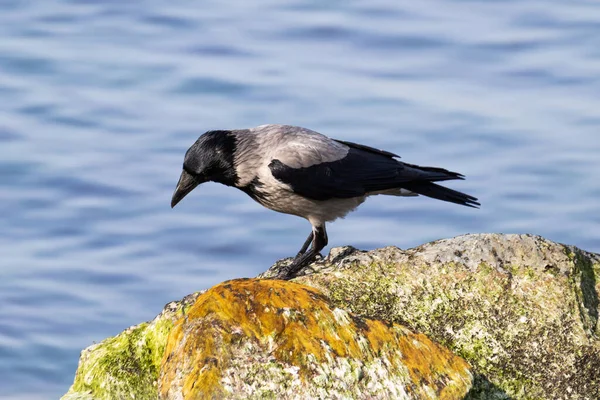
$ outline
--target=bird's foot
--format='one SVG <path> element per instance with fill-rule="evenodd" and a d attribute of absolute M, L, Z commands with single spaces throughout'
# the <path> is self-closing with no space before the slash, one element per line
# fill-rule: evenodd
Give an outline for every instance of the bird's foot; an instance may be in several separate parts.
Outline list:
<path fill-rule="evenodd" d="M 274 278 L 284 280 L 289 280 L 297 277 L 300 272 L 314 262 L 323 258 L 321 254 L 317 254 L 311 258 L 302 257 L 302 253 L 300 256 L 296 256 L 288 265 L 283 267 L 280 271 Z"/>
<path fill-rule="evenodd" d="M 296 259 L 289 264 L 281 269 L 279 273 L 273 278 L 283 280 L 289 280 L 295 278 L 297 273 L 302 267 L 302 265 L 298 265 L 298 263 L 296 263 Z"/>

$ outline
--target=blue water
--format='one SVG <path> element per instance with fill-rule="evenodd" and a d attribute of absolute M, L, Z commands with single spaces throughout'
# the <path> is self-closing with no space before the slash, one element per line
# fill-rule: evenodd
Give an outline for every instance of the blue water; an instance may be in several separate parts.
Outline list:
<path fill-rule="evenodd" d="M 267 123 L 284 123 L 305 126 L 337 138 L 368 144 L 400 154 L 408 162 L 444 167 L 464 173 L 469 179 L 450 185 L 479 197 L 484 207 L 474 210 L 421 198 L 372 198 L 348 218 L 329 225 L 330 246 L 351 244 L 365 250 L 393 244 L 405 249 L 431 240 L 471 232 L 528 232 L 600 253 L 600 3 L 593 1 L 259 1 L 201 2 L 53 0 L 0 0 L 0 398 L 47 399 L 59 397 L 71 385 L 81 348 L 154 316 L 168 302 L 226 279 L 253 276 L 269 267 L 276 259 L 295 254 L 311 228 L 305 220 L 264 210 L 241 192 L 215 184 L 202 185 L 173 210 L 168 207 L 186 149 L 204 130 L 249 127 Z"/>

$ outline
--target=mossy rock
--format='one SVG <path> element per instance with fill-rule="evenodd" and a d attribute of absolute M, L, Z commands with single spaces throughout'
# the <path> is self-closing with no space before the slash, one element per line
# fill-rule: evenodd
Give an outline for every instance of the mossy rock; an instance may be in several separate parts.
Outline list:
<path fill-rule="evenodd" d="M 170 303 L 154 321 L 138 325 L 83 351 L 74 384 L 63 399 L 153 399 L 158 397 L 160 387 L 163 395 L 177 388 L 166 377 L 202 376 L 201 371 L 186 371 L 170 361 L 184 356 L 172 350 L 178 346 L 194 349 L 197 359 L 203 352 L 202 339 L 219 358 L 227 356 L 223 343 L 246 344 L 241 354 L 251 354 L 263 363 L 252 363 L 252 359 L 229 358 L 219 362 L 231 362 L 232 369 L 215 368 L 211 357 L 199 361 L 213 372 L 204 387 L 222 393 L 241 388 L 247 382 L 271 381 L 271 386 L 254 387 L 253 396 L 269 398 L 273 385 L 288 381 L 282 390 L 290 390 L 315 372 L 311 365 L 330 365 L 316 382 L 331 391 L 337 383 L 337 373 L 359 380 L 352 372 L 368 369 L 377 358 L 356 352 L 350 342 L 364 343 L 364 325 L 374 324 L 385 333 L 386 340 L 398 344 L 403 337 L 427 338 L 411 332 L 421 332 L 468 360 L 475 375 L 474 385 L 466 399 L 600 399 L 600 327 L 598 323 L 600 282 L 600 256 L 534 236 L 482 234 L 438 241 L 405 251 L 392 247 L 366 252 L 347 247 L 333 249 L 327 259 L 309 266 L 295 281 L 318 289 L 322 295 L 313 294 L 334 317 L 345 316 L 337 329 L 353 331 L 343 346 L 321 331 L 330 349 L 311 342 L 312 330 L 320 321 L 313 316 L 321 307 L 307 301 L 297 305 L 298 312 L 281 312 L 296 325 L 277 338 L 260 329 L 277 326 L 255 300 L 248 299 L 246 291 L 230 298 L 246 305 L 232 313 L 239 326 L 227 334 L 219 333 L 218 326 L 234 326 L 234 320 L 225 320 L 218 310 L 213 314 L 202 314 L 196 303 L 197 294 L 189 296 L 181 302 Z M 209 319 L 217 324 L 210 335 L 198 331 L 194 342 L 181 337 L 181 332 L 194 330 L 180 318 L 191 316 L 198 325 Z M 265 359 L 256 356 L 277 340 L 292 353 L 275 352 Z M 417 396 L 417 387 L 403 381 L 408 395 Z M 293 296 L 312 291 L 285 286 Z M 273 275 L 287 260 L 275 265 L 262 276 Z M 343 359 L 349 360 L 342 370 L 330 366 Z M 439 389 L 440 378 L 425 384 Z M 234 380 L 236 367 L 245 380 Z M 172 330 L 177 340 L 170 339 L 167 352 L 167 339 Z M 386 364 L 384 372 L 397 378 Z M 221 285 L 222 294 L 233 293 Z M 350 384 L 338 390 L 354 390 Z M 239 319 L 251 314 L 255 320 Z M 428 363 L 414 362 L 421 368 Z M 267 299 L 254 293 L 253 298 Z M 433 356 L 424 354 L 424 361 Z"/>
<path fill-rule="evenodd" d="M 170 333 L 160 373 L 159 394 L 162 399 L 285 399 L 330 398 L 457 399 L 462 399 L 471 387 L 472 376 L 466 362 L 421 334 L 416 334 L 401 325 L 357 317 L 335 306 L 315 289 L 291 282 L 253 279 L 229 281 L 216 286 L 200 296 L 184 317 L 177 322 Z"/>
<path fill-rule="evenodd" d="M 375 318 L 403 324 L 436 340 L 470 362 L 476 373 L 475 385 L 469 395 L 470 399 L 600 399 L 600 327 L 598 323 L 600 282 L 600 256 L 530 235 L 478 234 L 442 240 L 404 251 L 394 247 L 365 252 L 349 248 L 333 249 L 328 258 L 309 267 L 295 281 L 320 289 L 337 306 L 367 318 Z M 281 261 L 263 276 L 273 275 L 285 263 Z"/>
<path fill-rule="evenodd" d="M 68 392 L 63 396 L 62 400 L 156 399 L 158 395 L 157 388 L 157 379 L 168 336 L 175 322 L 184 314 L 186 310 L 200 294 L 196 293 L 185 297 L 182 301 L 167 304 L 164 309 L 154 320 L 130 327 L 116 336 L 108 338 L 83 350 L 80 359 L 74 382 Z"/>

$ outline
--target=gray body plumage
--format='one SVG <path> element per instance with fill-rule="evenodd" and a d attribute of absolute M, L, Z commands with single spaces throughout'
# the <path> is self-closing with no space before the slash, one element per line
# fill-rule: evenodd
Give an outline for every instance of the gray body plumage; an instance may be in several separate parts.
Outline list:
<path fill-rule="evenodd" d="M 480 206 L 476 198 L 439 185 L 434 182 L 464 178 L 461 174 L 434 167 L 424 167 L 401 162 L 395 154 L 363 145 L 332 139 L 309 129 L 286 125 L 264 125 L 248 129 L 206 132 L 192 145 L 186 154 L 182 173 L 171 203 L 173 207 L 201 182 L 212 181 L 235 187 L 245 192 L 262 205 L 272 210 L 306 218 L 314 228 L 299 253 L 281 277 L 285 279 L 292 277 L 303 266 L 310 262 L 327 243 L 326 223 L 343 217 L 363 203 L 367 197 L 374 195 L 411 196 L 421 195 L 471 207 Z"/>
<path fill-rule="evenodd" d="M 242 188 L 255 181 L 259 195 L 255 197 L 256 201 L 269 209 L 306 218 L 312 225 L 317 226 L 345 216 L 365 201 L 366 196 L 345 199 L 314 200 L 295 194 L 291 186 L 276 179 L 269 168 L 271 161 L 275 159 L 292 168 L 305 168 L 322 163 L 337 161 L 344 158 L 349 151 L 349 147 L 309 129 L 285 125 L 264 125 L 246 130 L 232 131 L 236 137 L 237 151 L 234 157 L 234 164 L 239 180 L 235 187 Z"/>

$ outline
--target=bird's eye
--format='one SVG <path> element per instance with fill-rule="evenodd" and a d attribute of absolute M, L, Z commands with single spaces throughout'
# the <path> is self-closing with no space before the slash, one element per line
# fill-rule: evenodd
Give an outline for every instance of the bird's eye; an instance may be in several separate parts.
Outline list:
<path fill-rule="evenodd" d="M 184 164 L 183 169 L 184 171 L 193 176 L 197 176 L 198 174 L 194 172 L 185 165 Z"/>

